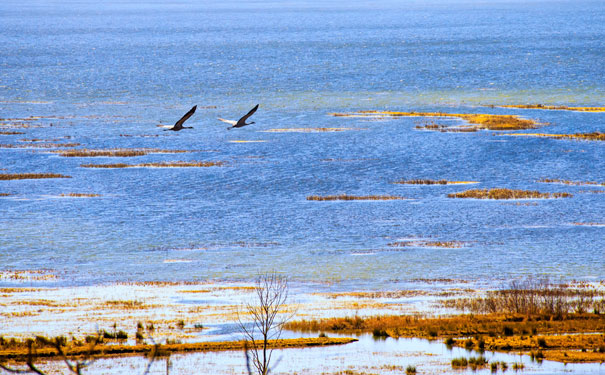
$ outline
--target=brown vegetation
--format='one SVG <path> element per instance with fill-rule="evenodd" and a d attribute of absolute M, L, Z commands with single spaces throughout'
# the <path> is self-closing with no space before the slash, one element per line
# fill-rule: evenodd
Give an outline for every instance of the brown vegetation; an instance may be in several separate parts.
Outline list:
<path fill-rule="evenodd" d="M 459 248 L 464 247 L 465 243 L 458 241 L 401 241 L 390 243 L 386 246 L 395 247 L 429 247 L 450 248 Z"/>
<path fill-rule="evenodd" d="M 40 179 L 61 178 L 71 178 L 71 176 L 64 175 L 52 173 L 19 173 L 17 174 L 0 174 L 0 180 L 10 180 L 33 179 Z"/>
<path fill-rule="evenodd" d="M 402 180 L 396 181 L 393 183 L 398 184 L 421 185 L 446 185 L 467 184 L 472 184 L 479 183 L 476 181 L 450 181 L 443 179 L 439 180 L 423 179 L 413 179 L 411 180 Z"/>
<path fill-rule="evenodd" d="M 81 167 L 88 168 L 131 168 L 144 167 L 167 168 L 173 168 L 196 167 L 202 167 L 223 166 L 225 163 L 221 161 L 212 162 L 190 161 L 169 161 L 165 162 L 154 162 L 150 163 L 130 164 L 123 163 L 105 164 L 82 164 Z"/>
<path fill-rule="evenodd" d="M 384 201 L 389 200 L 404 200 L 408 198 L 397 196 L 380 195 L 358 196 L 354 196 L 343 194 L 339 195 L 317 196 L 309 196 L 305 199 L 312 201 L 336 201 L 340 200 L 344 201 L 363 200 L 380 200 Z"/>
<path fill-rule="evenodd" d="M 550 179 L 545 178 L 538 180 L 538 182 L 545 183 L 557 183 L 561 184 L 578 186 L 583 185 L 588 185 L 605 186 L 605 182 L 601 182 L 581 181 L 574 181 L 558 179 Z"/>
<path fill-rule="evenodd" d="M 598 131 L 594 131 L 596 132 L 586 133 L 562 134 L 557 134 L 535 133 L 523 133 L 509 134 L 509 136 L 518 136 L 541 137 L 545 137 L 561 139 L 585 140 L 596 141 L 605 141 L 605 134 Z"/>
<path fill-rule="evenodd" d="M 543 193 L 536 191 L 517 190 L 502 188 L 495 188 L 490 190 L 484 189 L 473 189 L 461 192 L 448 194 L 448 198 L 462 198 L 485 199 L 538 199 L 561 198 L 566 198 L 573 197 L 573 195 L 569 193 Z"/>
<path fill-rule="evenodd" d="M 491 104 L 489 107 L 515 108 L 524 109 L 534 109 L 555 110 L 577 111 L 584 112 L 605 112 L 605 107 L 574 107 L 561 105 L 561 106 L 552 105 L 534 104 L 527 105 L 500 105 L 496 106 Z"/>
<path fill-rule="evenodd" d="M 141 156 L 150 154 L 169 153 L 186 153 L 191 151 L 183 150 L 175 150 L 153 149 L 102 149 L 98 150 L 86 149 L 72 149 L 70 150 L 65 150 L 53 151 L 61 156 L 68 157 L 126 157 Z"/>
<path fill-rule="evenodd" d="M 12 131 L 0 131 L 0 135 L 14 135 L 25 134 L 24 132 Z"/>
<path fill-rule="evenodd" d="M 245 346 L 245 341 L 230 341 L 226 342 L 210 342 L 167 344 L 161 346 L 162 351 L 168 353 L 191 352 L 221 351 L 230 350 L 243 350 Z M 358 340 L 353 338 L 344 338 L 320 337 L 314 338 L 284 339 L 268 341 L 268 348 L 296 348 L 347 344 Z M 101 343 L 94 347 L 90 354 L 95 357 L 108 357 L 150 353 L 155 345 L 145 344 L 130 345 L 124 344 L 112 344 L 108 345 Z M 14 339 L 8 340 L 0 339 L 0 360 L 25 360 L 28 354 L 28 343 L 32 340 L 19 341 Z M 76 340 L 69 342 L 64 338 L 65 342 L 65 355 L 70 356 L 78 356 L 89 352 L 90 348 L 86 343 Z M 34 340 L 37 348 L 35 352 L 37 357 L 55 357 L 60 355 L 52 345 L 44 344 L 48 339 L 40 338 Z"/>
<path fill-rule="evenodd" d="M 331 116 L 344 117 L 366 117 L 370 118 L 375 117 L 390 117 L 394 118 L 399 117 L 448 117 L 459 118 L 464 120 L 472 125 L 462 126 L 454 126 L 450 127 L 443 125 L 433 124 L 429 124 L 422 128 L 431 130 L 450 131 L 466 131 L 473 132 L 481 129 L 503 131 L 533 129 L 537 128 L 539 124 L 533 120 L 520 118 L 514 115 L 471 114 L 460 114 L 437 112 L 406 112 L 384 111 L 362 111 L 353 113 L 332 113 Z"/>
<path fill-rule="evenodd" d="M 83 193 L 69 193 L 65 194 L 61 194 L 60 196 L 65 197 L 100 197 L 100 195 L 99 194 Z"/>

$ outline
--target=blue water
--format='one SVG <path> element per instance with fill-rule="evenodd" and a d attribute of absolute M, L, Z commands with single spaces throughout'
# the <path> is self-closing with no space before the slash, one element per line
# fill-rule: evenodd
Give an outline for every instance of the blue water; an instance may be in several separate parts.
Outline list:
<path fill-rule="evenodd" d="M 0 120 L 0 131 L 16 130 L 26 134 L 0 135 L 1 145 L 28 145 L 21 139 L 57 139 L 91 149 L 141 147 L 192 150 L 184 154 L 153 154 L 131 158 L 65 158 L 44 149 L 0 148 L 0 173 L 45 172 L 68 174 L 70 179 L 0 181 L 0 206 L 0 270 L 51 270 L 61 285 L 133 280 L 250 280 L 262 270 L 280 271 L 305 285 L 333 283 L 334 288 L 388 288 L 420 278 L 452 278 L 497 284 L 514 277 L 539 276 L 568 279 L 592 280 L 605 278 L 605 226 L 574 226 L 574 222 L 605 223 L 605 194 L 585 192 L 605 188 L 537 183 L 542 178 L 605 182 L 605 146 L 599 142 L 499 136 L 497 132 L 449 133 L 418 131 L 414 127 L 427 119 L 410 118 L 382 121 L 333 117 L 329 113 L 370 109 L 515 114 L 550 124 L 538 132 L 557 133 L 605 131 L 605 114 L 492 108 L 481 105 L 538 103 L 572 105 L 605 105 L 605 4 L 601 1 L 358 1 L 284 2 L 196 1 L 164 2 L 6 1 L 0 3 L 0 118 L 45 117 L 27 122 L 31 127 L 14 129 L 8 126 L 18 120 Z M 451 200 L 446 194 L 473 188 L 495 187 L 574 193 L 574 198 L 532 201 L 530 206 L 501 201 Z M 87 169 L 79 166 L 88 163 L 138 163 L 176 160 L 225 161 L 224 167 L 198 168 Z M 312 202 L 306 196 L 340 194 L 360 195 L 389 194 L 413 199 L 383 202 Z M 466 242 L 460 249 L 396 248 L 387 245 L 405 238 Z M 393 181 L 420 178 L 480 181 L 476 186 L 404 186 Z M 261 106 L 248 127 L 228 131 L 218 117 L 236 119 L 259 102 Z M 272 128 L 347 127 L 359 130 L 331 133 L 267 133 Z M 195 103 L 199 108 L 182 132 L 163 132 L 156 124 L 172 124 Z M 100 193 L 98 198 L 59 198 L 68 193 Z M 239 144 L 234 140 L 265 141 Z"/>

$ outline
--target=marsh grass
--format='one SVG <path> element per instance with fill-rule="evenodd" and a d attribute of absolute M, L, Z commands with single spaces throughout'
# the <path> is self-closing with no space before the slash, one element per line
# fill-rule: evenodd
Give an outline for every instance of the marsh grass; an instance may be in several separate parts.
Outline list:
<path fill-rule="evenodd" d="M 417 185 L 449 185 L 468 184 L 472 184 L 479 183 L 476 181 L 450 181 L 443 179 L 439 180 L 423 179 L 413 179 L 409 180 L 400 180 L 393 182 L 394 184 Z"/>
<path fill-rule="evenodd" d="M 544 137 L 560 139 L 584 140 L 591 141 L 605 141 L 605 134 L 598 131 L 594 131 L 596 132 L 586 133 L 562 134 L 535 133 L 528 133 L 506 134 L 509 136 L 516 136 L 539 137 Z"/>
<path fill-rule="evenodd" d="M 480 130 L 490 130 L 503 131 L 536 129 L 540 124 L 534 120 L 528 119 L 524 119 L 514 115 L 471 114 L 463 114 L 436 112 L 406 112 L 384 111 L 361 111 L 352 113 L 331 113 L 330 115 L 338 117 L 358 117 L 362 118 L 366 117 L 370 118 L 381 117 L 389 118 L 406 117 L 432 117 L 441 118 L 446 117 L 455 118 L 459 118 L 469 123 L 470 125 L 461 126 L 457 125 L 448 126 L 435 124 L 428 124 L 420 128 L 431 130 L 469 132 L 474 132 Z"/>
<path fill-rule="evenodd" d="M 11 195 L 13 194 L 9 193 L 0 193 L 0 197 L 12 196 Z"/>
<path fill-rule="evenodd" d="M 561 193 L 542 193 L 538 191 L 517 190 L 502 188 L 496 188 L 492 189 L 473 189 L 461 192 L 448 194 L 447 197 L 452 198 L 491 199 L 499 200 L 508 199 L 539 199 L 562 198 L 568 198 L 573 197 L 573 195 L 565 192 Z"/>
<path fill-rule="evenodd" d="M 60 174 L 50 173 L 20 173 L 16 174 L 0 174 L 0 180 L 11 180 L 34 179 L 42 179 L 63 178 L 71 178 L 71 176 L 64 175 Z"/>
<path fill-rule="evenodd" d="M 586 185 L 601 186 L 605 186 L 605 182 L 580 181 L 574 181 L 558 179 L 553 179 L 543 178 L 537 181 L 545 184 L 546 183 L 563 184 L 568 185 L 579 186 Z"/>
<path fill-rule="evenodd" d="M 605 107 L 574 107 L 561 105 L 559 106 L 554 105 L 532 104 L 525 105 L 490 105 L 489 107 L 515 108 L 522 109 L 533 109 L 556 110 L 574 111 L 585 112 L 605 112 Z"/>
<path fill-rule="evenodd" d="M 154 162 L 150 163 L 128 164 L 124 163 L 104 164 L 83 164 L 79 166 L 86 168 L 104 168 L 108 169 L 117 168 L 174 168 L 199 167 L 205 167 L 224 166 L 226 162 L 218 161 L 211 162 L 193 161 L 169 161 L 165 162 Z"/>
<path fill-rule="evenodd" d="M 306 200 L 313 201 L 351 201 L 364 200 L 379 201 L 400 200 L 404 200 L 409 199 L 400 196 L 380 195 L 356 196 L 343 194 L 339 195 L 317 196 L 307 196 Z"/>
<path fill-rule="evenodd" d="M 186 150 L 169 150 L 161 149 L 146 148 L 142 149 L 101 149 L 97 150 L 89 149 L 76 149 L 52 151 L 64 157 L 127 157 L 142 156 L 150 154 L 167 154 L 186 153 L 192 151 Z"/>
<path fill-rule="evenodd" d="M 0 131 L 0 135 L 16 135 L 25 134 L 24 132 L 14 131 Z"/>

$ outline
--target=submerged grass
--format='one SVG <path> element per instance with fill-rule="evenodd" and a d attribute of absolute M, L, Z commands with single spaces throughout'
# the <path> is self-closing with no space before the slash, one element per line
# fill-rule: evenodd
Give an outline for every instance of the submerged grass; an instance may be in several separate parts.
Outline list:
<path fill-rule="evenodd" d="M 98 197 L 102 196 L 98 194 L 80 193 L 69 193 L 65 194 L 61 194 L 60 196 L 65 197 Z"/>
<path fill-rule="evenodd" d="M 395 247 L 428 247 L 449 248 L 459 248 L 463 247 L 466 243 L 459 241 L 400 241 L 396 242 L 390 243 L 386 246 Z"/>
<path fill-rule="evenodd" d="M 569 193 L 542 193 L 538 191 L 517 190 L 501 188 L 496 188 L 492 189 L 473 189 L 461 192 L 448 194 L 448 198 L 461 198 L 484 199 L 494 199 L 498 200 L 503 199 L 538 199 L 561 198 L 566 198 L 573 197 L 573 195 Z"/>
<path fill-rule="evenodd" d="M 382 201 L 395 200 L 404 200 L 409 199 L 402 197 L 398 196 L 382 195 L 355 196 L 343 194 L 341 195 L 315 196 L 316 195 L 309 196 L 305 199 L 312 201 L 343 201 L 366 200 Z"/>
<path fill-rule="evenodd" d="M 147 148 L 139 149 L 102 149 L 98 150 L 90 149 L 76 149 L 53 151 L 63 157 L 125 157 L 142 156 L 150 154 L 171 153 L 186 153 L 192 151 L 184 150 L 171 150 Z"/>
<path fill-rule="evenodd" d="M 450 131 L 468 131 L 473 132 L 481 129 L 502 131 L 536 129 L 540 123 L 530 119 L 524 119 L 514 115 L 471 114 L 446 113 L 442 112 L 407 112 L 385 111 L 361 111 L 352 113 L 332 113 L 329 115 L 340 117 L 358 117 L 362 118 L 383 117 L 443 117 L 460 118 L 472 125 L 464 126 L 454 126 L 450 127 L 443 125 L 433 124 L 429 124 L 422 128 L 431 130 Z"/>
<path fill-rule="evenodd" d="M 53 173 L 20 173 L 16 174 L 0 174 L 0 180 L 11 180 L 32 179 L 40 179 L 63 178 L 71 178 L 71 176 Z"/>
<path fill-rule="evenodd" d="M 165 168 L 173 168 L 196 167 L 204 167 L 223 166 L 225 163 L 221 161 L 210 162 L 194 161 L 169 161 L 167 162 L 154 162 L 150 163 L 130 164 L 123 163 L 105 164 L 83 164 L 79 166 L 87 168 L 138 168 L 144 167 Z"/>

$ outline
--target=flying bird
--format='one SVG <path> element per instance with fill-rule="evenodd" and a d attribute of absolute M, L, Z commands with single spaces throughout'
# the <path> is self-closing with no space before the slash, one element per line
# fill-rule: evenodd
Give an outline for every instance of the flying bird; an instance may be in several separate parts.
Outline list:
<path fill-rule="evenodd" d="M 259 104 L 258 103 L 255 107 L 250 110 L 247 114 L 240 118 L 237 122 L 232 120 L 227 120 L 222 118 L 218 118 L 218 121 L 219 120 L 232 125 L 232 126 L 227 128 L 228 131 L 232 128 L 239 128 L 248 125 L 256 123 L 254 122 L 246 123 L 245 121 L 256 112 L 259 106 Z"/>
<path fill-rule="evenodd" d="M 194 127 L 184 127 L 183 124 L 186 120 L 190 118 L 194 113 L 196 111 L 197 105 L 195 105 L 180 119 L 175 123 L 173 127 L 165 129 L 163 130 L 166 131 L 170 130 L 173 131 L 179 131 L 182 129 L 191 129 Z"/>

